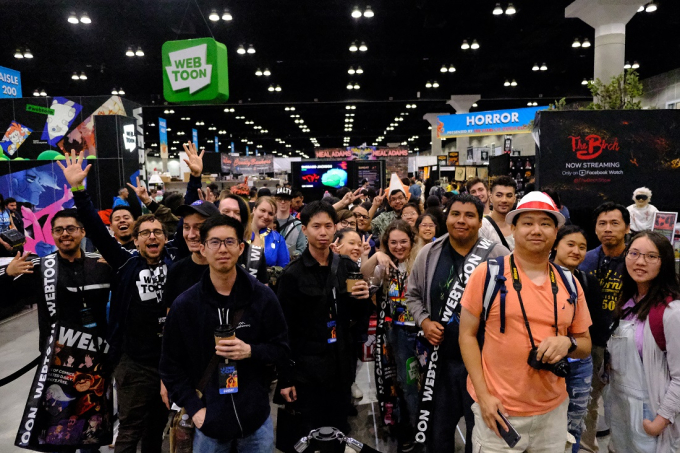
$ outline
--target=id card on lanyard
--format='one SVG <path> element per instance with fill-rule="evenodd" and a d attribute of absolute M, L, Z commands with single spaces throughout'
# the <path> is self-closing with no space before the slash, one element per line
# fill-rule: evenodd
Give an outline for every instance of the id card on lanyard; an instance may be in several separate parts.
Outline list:
<path fill-rule="evenodd" d="M 326 294 L 330 293 L 333 299 L 331 304 L 329 304 L 329 318 L 327 322 L 327 343 L 331 344 L 337 342 L 337 322 L 336 320 L 338 308 L 337 303 L 337 290 L 333 280 L 337 280 L 337 271 L 340 259 L 338 255 L 332 252 L 332 259 L 330 272 L 328 276 L 326 288 Z"/>

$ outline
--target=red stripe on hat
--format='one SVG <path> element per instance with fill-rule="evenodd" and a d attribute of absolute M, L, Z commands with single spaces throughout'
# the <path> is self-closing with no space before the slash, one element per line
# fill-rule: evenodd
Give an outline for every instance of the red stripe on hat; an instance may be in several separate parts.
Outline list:
<path fill-rule="evenodd" d="M 549 203 L 541 201 L 528 201 L 525 203 L 521 203 L 518 207 L 518 209 L 522 209 L 524 210 L 528 209 L 545 210 L 555 212 L 559 212 L 555 207 Z"/>

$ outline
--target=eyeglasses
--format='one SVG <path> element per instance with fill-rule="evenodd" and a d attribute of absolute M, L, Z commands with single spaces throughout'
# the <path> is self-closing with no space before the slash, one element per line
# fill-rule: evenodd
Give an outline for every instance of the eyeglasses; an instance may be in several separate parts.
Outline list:
<path fill-rule="evenodd" d="M 227 238 L 223 240 L 216 238 L 211 238 L 205 242 L 206 247 L 211 250 L 215 251 L 220 249 L 220 248 L 223 243 L 227 249 L 232 248 L 238 246 L 238 240 L 233 238 Z"/>
<path fill-rule="evenodd" d="M 407 218 L 411 218 L 418 217 L 418 214 L 415 212 L 409 212 L 405 213 L 402 213 L 402 217 Z"/>
<path fill-rule="evenodd" d="M 394 247 L 399 246 L 406 247 L 410 245 L 410 241 L 408 240 L 403 240 L 401 241 L 389 241 L 389 246 Z"/>
<path fill-rule="evenodd" d="M 645 254 L 640 252 L 636 250 L 629 250 L 626 256 L 626 258 L 632 261 L 636 261 L 640 256 L 644 257 L 645 262 L 652 264 L 657 264 L 660 260 L 660 255 L 653 253 L 649 253 Z"/>
<path fill-rule="evenodd" d="M 434 226 L 436 225 L 432 224 L 421 223 L 419 227 L 421 228 L 428 229 L 432 229 L 436 227 Z"/>
<path fill-rule="evenodd" d="M 357 219 L 368 220 L 369 218 L 369 216 L 361 214 L 355 214 L 355 215 Z"/>
<path fill-rule="evenodd" d="M 139 231 L 138 236 L 144 239 L 148 238 L 153 233 L 155 237 L 164 237 L 165 233 L 162 229 L 155 229 L 153 230 L 145 230 Z"/>
<path fill-rule="evenodd" d="M 394 196 L 389 198 L 390 203 L 391 202 L 404 201 L 407 199 L 405 197 L 400 195 L 401 196 Z"/>
<path fill-rule="evenodd" d="M 52 233 L 58 235 L 62 235 L 65 230 L 68 234 L 73 234 L 77 232 L 79 230 L 83 228 L 81 227 L 70 225 L 71 226 L 63 227 L 56 227 L 52 228 Z"/>
<path fill-rule="evenodd" d="M 356 222 L 352 222 L 347 220 L 343 220 L 339 223 L 342 227 L 346 227 L 355 228 L 356 226 Z"/>

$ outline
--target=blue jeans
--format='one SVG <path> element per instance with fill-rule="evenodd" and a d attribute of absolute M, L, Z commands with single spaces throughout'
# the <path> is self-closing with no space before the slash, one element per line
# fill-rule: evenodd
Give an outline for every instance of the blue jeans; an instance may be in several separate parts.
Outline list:
<path fill-rule="evenodd" d="M 407 365 L 409 358 L 417 364 L 417 359 L 415 356 L 415 345 L 416 331 L 411 331 L 405 327 L 392 325 L 388 327 L 386 334 L 388 344 L 394 356 L 397 370 L 397 380 L 403 393 L 406 407 L 399 408 L 401 410 L 405 409 L 408 413 L 408 418 L 402 416 L 402 421 L 409 427 L 415 429 L 418 415 L 418 399 L 419 395 L 418 384 L 418 379 L 413 379 L 409 384 Z"/>
<path fill-rule="evenodd" d="M 261 427 L 249 436 L 226 441 L 220 441 L 204 435 L 199 429 L 195 429 L 193 444 L 193 453 L 230 453 L 235 443 L 236 453 L 257 453 L 274 452 L 274 436 L 273 423 L 271 417 L 268 417 Z"/>
<path fill-rule="evenodd" d="M 589 358 L 583 359 L 569 360 L 570 366 L 570 373 L 566 380 L 567 391 L 569 396 L 568 415 L 568 432 L 573 435 L 576 441 L 572 448 L 572 453 L 578 453 L 580 448 L 580 440 L 585 424 L 585 417 L 587 412 L 591 389 L 593 370 L 592 356 L 587 357 Z"/>

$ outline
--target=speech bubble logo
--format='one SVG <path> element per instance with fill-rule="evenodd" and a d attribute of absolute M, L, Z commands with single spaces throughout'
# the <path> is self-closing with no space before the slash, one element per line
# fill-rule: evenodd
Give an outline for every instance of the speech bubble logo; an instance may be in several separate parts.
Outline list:
<path fill-rule="evenodd" d="M 197 46 L 192 47 L 168 53 L 171 65 L 165 67 L 171 86 L 173 91 L 189 88 L 190 95 L 210 84 L 212 71 L 212 65 L 207 64 L 207 44 L 202 44 Z"/>

